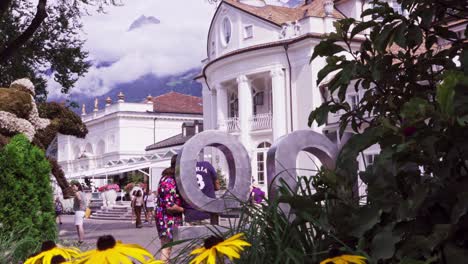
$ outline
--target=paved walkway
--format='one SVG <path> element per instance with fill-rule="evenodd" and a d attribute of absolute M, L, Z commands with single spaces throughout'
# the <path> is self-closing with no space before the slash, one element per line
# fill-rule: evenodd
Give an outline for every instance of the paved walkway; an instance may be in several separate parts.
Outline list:
<path fill-rule="evenodd" d="M 160 243 L 155 225 L 144 224 L 142 228 L 135 228 L 135 225 L 128 221 L 97 220 L 85 219 L 84 221 L 85 237 L 85 243 L 79 247 L 83 250 L 88 250 L 96 247 L 96 242 L 98 237 L 104 235 L 112 235 L 116 240 L 120 240 L 124 243 L 138 244 L 144 247 L 149 251 L 154 254 L 160 249 Z M 76 245 L 78 239 L 76 229 L 73 222 L 73 215 L 62 215 L 62 225 L 59 225 L 59 239 L 66 245 Z"/>

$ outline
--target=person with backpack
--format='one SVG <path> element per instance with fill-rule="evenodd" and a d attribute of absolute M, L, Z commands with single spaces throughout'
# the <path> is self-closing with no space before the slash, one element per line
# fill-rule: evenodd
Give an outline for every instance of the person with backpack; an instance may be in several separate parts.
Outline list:
<path fill-rule="evenodd" d="M 56 222 L 58 219 L 60 226 L 62 223 L 61 215 L 63 214 L 63 206 L 62 202 L 61 202 L 59 197 L 57 196 L 55 199 L 55 206 Z"/>

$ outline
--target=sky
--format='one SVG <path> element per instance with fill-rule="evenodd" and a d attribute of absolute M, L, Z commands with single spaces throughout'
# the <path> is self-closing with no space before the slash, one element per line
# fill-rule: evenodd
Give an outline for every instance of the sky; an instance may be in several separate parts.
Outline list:
<path fill-rule="evenodd" d="M 122 0 L 124 6 L 114 7 L 106 7 L 106 14 L 94 13 L 90 16 L 83 16 L 83 37 L 86 41 L 85 48 L 89 53 L 89 59 L 93 60 L 93 65 L 85 76 L 80 78 L 71 92 L 77 94 L 85 94 L 90 97 L 103 95 L 118 83 L 130 82 L 150 73 L 161 76 L 180 73 L 193 68 L 201 66 L 201 62 L 206 56 L 206 39 L 211 20 L 216 8 L 215 4 L 209 4 L 207 0 Z M 141 15 L 152 16 L 160 20 L 160 24 L 150 24 L 128 32 L 128 30 L 133 21 L 137 20 Z M 49 80 L 49 98 L 56 98 L 61 97 L 59 85 L 52 80 Z"/>

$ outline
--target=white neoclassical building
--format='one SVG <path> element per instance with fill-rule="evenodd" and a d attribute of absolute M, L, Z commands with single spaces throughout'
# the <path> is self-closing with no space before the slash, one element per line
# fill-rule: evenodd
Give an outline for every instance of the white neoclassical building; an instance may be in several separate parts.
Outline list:
<path fill-rule="evenodd" d="M 203 85 L 203 107 L 204 126 L 206 130 L 211 129 L 226 131 L 238 137 L 247 149 L 252 161 L 252 177 L 256 184 L 266 190 L 266 150 L 278 138 L 290 132 L 302 129 L 310 129 L 325 134 L 333 141 L 339 143 L 337 132 L 338 116 L 330 116 L 327 126 L 321 127 L 307 127 L 310 112 L 323 102 L 323 90 L 316 84 L 318 72 L 326 65 L 323 57 L 310 62 L 314 47 L 322 40 L 322 36 L 334 30 L 333 22 L 344 17 L 352 17 L 359 18 L 362 11 L 367 6 L 367 1 L 355 0 L 307 0 L 292 8 L 283 6 L 282 1 L 262 1 L 222 0 L 212 19 L 208 34 L 207 49 L 207 59 L 203 61 L 202 71 L 197 80 Z M 316 158 L 303 153 L 298 156 L 298 169 L 304 170 L 298 174 L 312 175 L 316 165 Z M 380 151 L 376 146 L 366 151 L 364 156 L 368 164 L 372 163 L 374 155 Z M 351 90 L 347 96 L 351 105 L 359 99 L 359 94 Z M 219 161 L 218 154 L 214 154 Z"/>
<path fill-rule="evenodd" d="M 93 112 L 87 114 L 83 109 L 82 118 L 89 131 L 87 136 L 83 139 L 70 136 L 58 135 L 57 159 L 67 178 L 82 180 L 86 177 L 94 180 L 97 187 L 106 184 L 108 180 L 123 183 L 130 172 L 138 172 L 151 177 L 146 178 L 152 188 L 157 182 L 152 181 L 153 172 L 160 173 L 161 169 L 169 166 L 170 157 L 178 151 L 180 146 L 168 147 L 160 151 L 146 152 L 146 147 L 180 134 L 181 128 L 184 122 L 202 121 L 202 98 L 181 94 L 174 91 L 154 98 L 148 97 L 144 102 L 138 103 L 125 102 L 124 95 L 120 94 L 118 100 L 113 103 L 109 97 L 101 109 L 96 100 Z"/>

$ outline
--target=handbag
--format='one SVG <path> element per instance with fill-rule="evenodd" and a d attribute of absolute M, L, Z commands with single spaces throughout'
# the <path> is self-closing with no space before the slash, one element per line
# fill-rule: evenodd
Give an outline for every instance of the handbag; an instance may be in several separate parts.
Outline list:
<path fill-rule="evenodd" d="M 89 218 L 91 214 L 91 210 L 88 206 L 85 211 L 85 218 Z"/>

